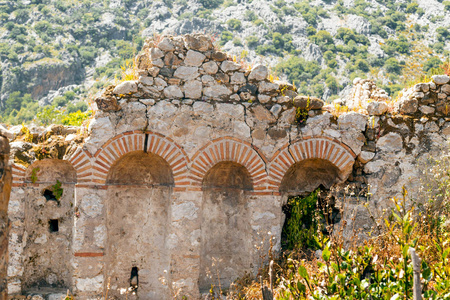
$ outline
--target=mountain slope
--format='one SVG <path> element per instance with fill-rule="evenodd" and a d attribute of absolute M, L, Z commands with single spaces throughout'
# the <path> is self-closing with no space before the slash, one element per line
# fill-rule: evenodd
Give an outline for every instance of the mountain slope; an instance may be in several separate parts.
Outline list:
<path fill-rule="evenodd" d="M 449 55 L 450 2 L 431 0 L 405 1 L 383 0 L 296 1 L 192 0 L 161 1 L 139 0 L 17 0 L 13 1 L 0 1 L 1 122 L 10 123 L 30 122 L 46 104 L 58 107 L 68 113 L 89 109 L 84 101 L 116 77 L 121 78 L 121 70 L 140 49 L 146 37 L 161 33 L 181 34 L 200 31 L 210 33 L 225 51 L 251 63 L 262 62 L 271 66 L 273 73 L 296 84 L 301 93 L 331 100 L 346 92 L 354 77 L 372 78 L 392 95 L 406 84 L 427 73 L 432 74 Z"/>

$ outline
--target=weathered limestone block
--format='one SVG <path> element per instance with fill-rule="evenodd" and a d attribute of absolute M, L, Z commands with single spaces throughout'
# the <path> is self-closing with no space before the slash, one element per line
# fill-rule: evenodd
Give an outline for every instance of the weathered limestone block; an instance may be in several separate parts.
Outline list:
<path fill-rule="evenodd" d="M 216 74 L 218 70 L 218 66 L 216 62 L 212 61 L 210 61 L 203 64 L 203 69 L 206 73 L 211 75 Z"/>
<path fill-rule="evenodd" d="M 109 117 L 103 117 L 99 118 L 94 118 L 89 124 L 88 131 L 91 135 L 86 139 L 85 146 L 90 153 L 93 154 L 97 151 L 98 148 L 110 139 L 115 135 L 114 126 L 111 121 Z"/>
<path fill-rule="evenodd" d="M 226 73 L 228 72 L 235 71 L 239 70 L 241 67 L 241 65 L 231 61 L 225 60 L 227 61 L 223 61 L 220 67 L 221 67 L 222 71 Z"/>
<path fill-rule="evenodd" d="M 442 85 L 448 83 L 450 81 L 450 77 L 446 75 L 433 75 L 432 78 L 433 82 L 438 85 Z"/>
<path fill-rule="evenodd" d="M 7 300 L 7 276 L 8 254 L 8 240 L 10 224 L 8 217 L 8 205 L 10 197 L 12 178 L 11 169 L 9 163 L 9 157 L 10 149 L 8 140 L 5 136 L 0 136 L 0 300 Z"/>
<path fill-rule="evenodd" d="M 201 81 L 196 80 L 193 80 L 186 82 L 183 87 L 184 96 L 187 98 L 192 99 L 198 99 L 202 97 L 202 90 L 203 86 Z"/>
<path fill-rule="evenodd" d="M 367 120 L 367 116 L 360 113 L 352 112 L 345 114 L 339 116 L 338 121 L 339 128 L 343 130 L 350 129 L 354 129 L 362 131 L 364 131 L 366 126 Z"/>
<path fill-rule="evenodd" d="M 417 111 L 418 107 L 418 100 L 414 98 L 410 98 L 410 99 L 403 97 L 405 98 L 400 99 L 396 106 L 399 112 L 403 114 L 413 114 Z"/>
<path fill-rule="evenodd" d="M 249 75 L 248 79 L 251 80 L 261 81 L 266 79 L 268 75 L 268 70 L 266 66 L 260 65 L 256 65 L 252 70 Z"/>
<path fill-rule="evenodd" d="M 375 154 L 374 152 L 362 151 L 361 152 L 358 157 L 358 160 L 364 164 L 368 163 L 370 161 L 374 158 Z"/>
<path fill-rule="evenodd" d="M 388 106 L 385 102 L 373 101 L 372 103 L 371 101 L 367 107 L 367 110 L 370 116 L 371 115 L 382 115 L 387 112 L 388 108 Z"/>
<path fill-rule="evenodd" d="M 200 75 L 198 72 L 198 67 L 191 67 L 181 66 L 177 68 L 174 74 L 174 77 L 179 78 L 186 81 L 195 79 Z"/>
<path fill-rule="evenodd" d="M 246 79 L 243 73 L 239 72 L 233 73 L 230 79 L 230 83 L 233 84 L 244 84 L 246 83 Z"/>
<path fill-rule="evenodd" d="M 138 90 L 136 82 L 132 81 L 126 81 L 121 83 L 114 88 L 113 93 L 117 95 L 125 95 L 137 92 Z"/>
<path fill-rule="evenodd" d="M 217 84 L 212 86 L 204 88 L 203 93 L 206 97 L 215 98 L 213 99 L 221 98 L 232 95 L 232 91 L 224 85 L 221 85 Z"/>
<path fill-rule="evenodd" d="M 184 42 L 187 49 L 191 49 L 201 51 L 203 52 L 206 51 L 213 49 L 213 45 L 211 40 L 212 39 L 208 37 L 200 34 L 194 34 L 190 35 L 188 34 L 183 37 Z"/>
<path fill-rule="evenodd" d="M 315 97 L 301 96 L 296 96 L 294 99 L 294 106 L 295 106 L 301 109 L 310 109 L 314 110 L 323 108 L 324 103 L 323 101 Z"/>
<path fill-rule="evenodd" d="M 444 94 L 450 95 L 450 84 L 444 84 L 441 88 L 441 92 L 446 93 Z"/>
<path fill-rule="evenodd" d="M 113 96 L 100 96 L 95 99 L 96 104 L 99 109 L 104 111 L 106 112 L 113 111 L 117 111 L 121 109 L 119 103 L 118 105 L 117 99 Z"/>
<path fill-rule="evenodd" d="M 174 51 L 175 49 L 174 45 L 173 44 L 170 40 L 170 39 L 166 37 L 167 38 L 163 38 L 160 43 L 159 43 L 157 47 L 163 51 L 167 52 L 170 51 Z"/>
<path fill-rule="evenodd" d="M 186 59 L 185 57 L 184 62 L 187 66 L 197 67 L 201 66 L 206 57 L 205 55 L 199 52 L 191 50 L 189 50 L 186 55 Z"/>
<path fill-rule="evenodd" d="M 279 85 L 275 83 L 263 81 L 259 83 L 259 92 L 262 93 L 272 93 L 277 91 L 279 87 Z"/>
<path fill-rule="evenodd" d="M 403 149 L 403 141 L 401 136 L 397 133 L 391 132 L 384 136 L 379 139 L 377 143 L 377 148 L 382 151 L 385 152 L 395 152 L 399 151 Z"/>
<path fill-rule="evenodd" d="M 171 99 L 183 98 L 183 93 L 178 85 L 170 85 L 164 89 L 164 94 L 166 98 Z"/>
<path fill-rule="evenodd" d="M 157 48 L 150 48 L 149 52 L 150 58 L 153 62 L 154 61 L 163 57 L 164 57 L 164 52 Z"/>
<path fill-rule="evenodd" d="M 11 131 L 5 128 L 4 126 L 0 125 L 0 136 L 3 136 L 9 139 L 13 139 L 14 137 L 14 133 Z"/>

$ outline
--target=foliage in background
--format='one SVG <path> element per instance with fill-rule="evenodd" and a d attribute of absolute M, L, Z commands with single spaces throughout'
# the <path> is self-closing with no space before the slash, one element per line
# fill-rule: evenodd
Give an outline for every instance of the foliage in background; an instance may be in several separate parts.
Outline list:
<path fill-rule="evenodd" d="M 289 198 L 287 203 L 283 208 L 286 215 L 286 220 L 282 232 L 282 249 L 288 250 L 301 249 L 317 249 L 318 245 L 315 237 L 320 227 L 319 221 L 320 217 L 316 213 L 320 214 L 320 210 L 317 210 L 318 204 L 318 194 L 319 190 L 318 190 L 303 198 L 299 196 Z"/>

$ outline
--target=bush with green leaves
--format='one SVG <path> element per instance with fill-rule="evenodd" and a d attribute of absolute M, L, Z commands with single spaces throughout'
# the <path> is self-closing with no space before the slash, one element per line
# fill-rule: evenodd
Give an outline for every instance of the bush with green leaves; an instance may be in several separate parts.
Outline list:
<path fill-rule="evenodd" d="M 242 24 L 240 20 L 234 18 L 227 20 L 227 25 L 229 29 L 236 31 L 241 29 Z"/>

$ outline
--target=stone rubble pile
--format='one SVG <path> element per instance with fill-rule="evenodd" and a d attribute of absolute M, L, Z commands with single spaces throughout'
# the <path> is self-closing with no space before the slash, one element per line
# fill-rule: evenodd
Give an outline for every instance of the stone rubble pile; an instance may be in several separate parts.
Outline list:
<path fill-rule="evenodd" d="M 382 103 L 381 105 L 376 103 L 371 105 L 371 103 L 378 102 L 383 103 L 390 100 L 390 98 L 386 91 L 382 89 L 377 87 L 373 80 L 367 79 L 355 78 L 353 82 L 353 87 L 348 97 L 341 103 L 347 107 L 352 110 L 366 109 L 370 115 L 381 115 L 387 111 L 387 105 L 385 111 Z"/>
<path fill-rule="evenodd" d="M 269 70 L 264 65 L 256 65 L 252 68 L 241 63 L 234 61 L 225 53 L 215 49 L 210 37 L 198 34 L 163 38 L 159 41 L 148 40 L 143 48 L 143 53 L 136 57 L 138 79 L 123 82 L 116 86 L 108 88 L 103 95 L 96 99 L 97 106 L 104 111 L 118 111 L 128 102 L 139 101 L 147 105 L 152 105 L 161 100 L 175 100 L 176 103 L 191 104 L 195 101 L 212 101 L 238 103 L 253 103 L 258 102 L 265 105 L 269 110 L 280 110 L 280 105 L 287 109 L 298 103 L 292 100 L 297 96 L 296 88 L 291 84 L 275 80 L 269 80 Z M 320 109 L 323 105 L 322 100 L 316 99 L 314 108 L 308 109 Z"/>
<path fill-rule="evenodd" d="M 435 118 L 449 116 L 450 114 L 450 77 L 446 75 L 436 75 L 432 77 L 432 81 L 427 83 L 419 83 L 408 89 L 402 91 L 403 94 L 395 106 L 395 111 L 401 114 L 413 116 L 418 118 L 423 117 L 433 117 Z"/>

